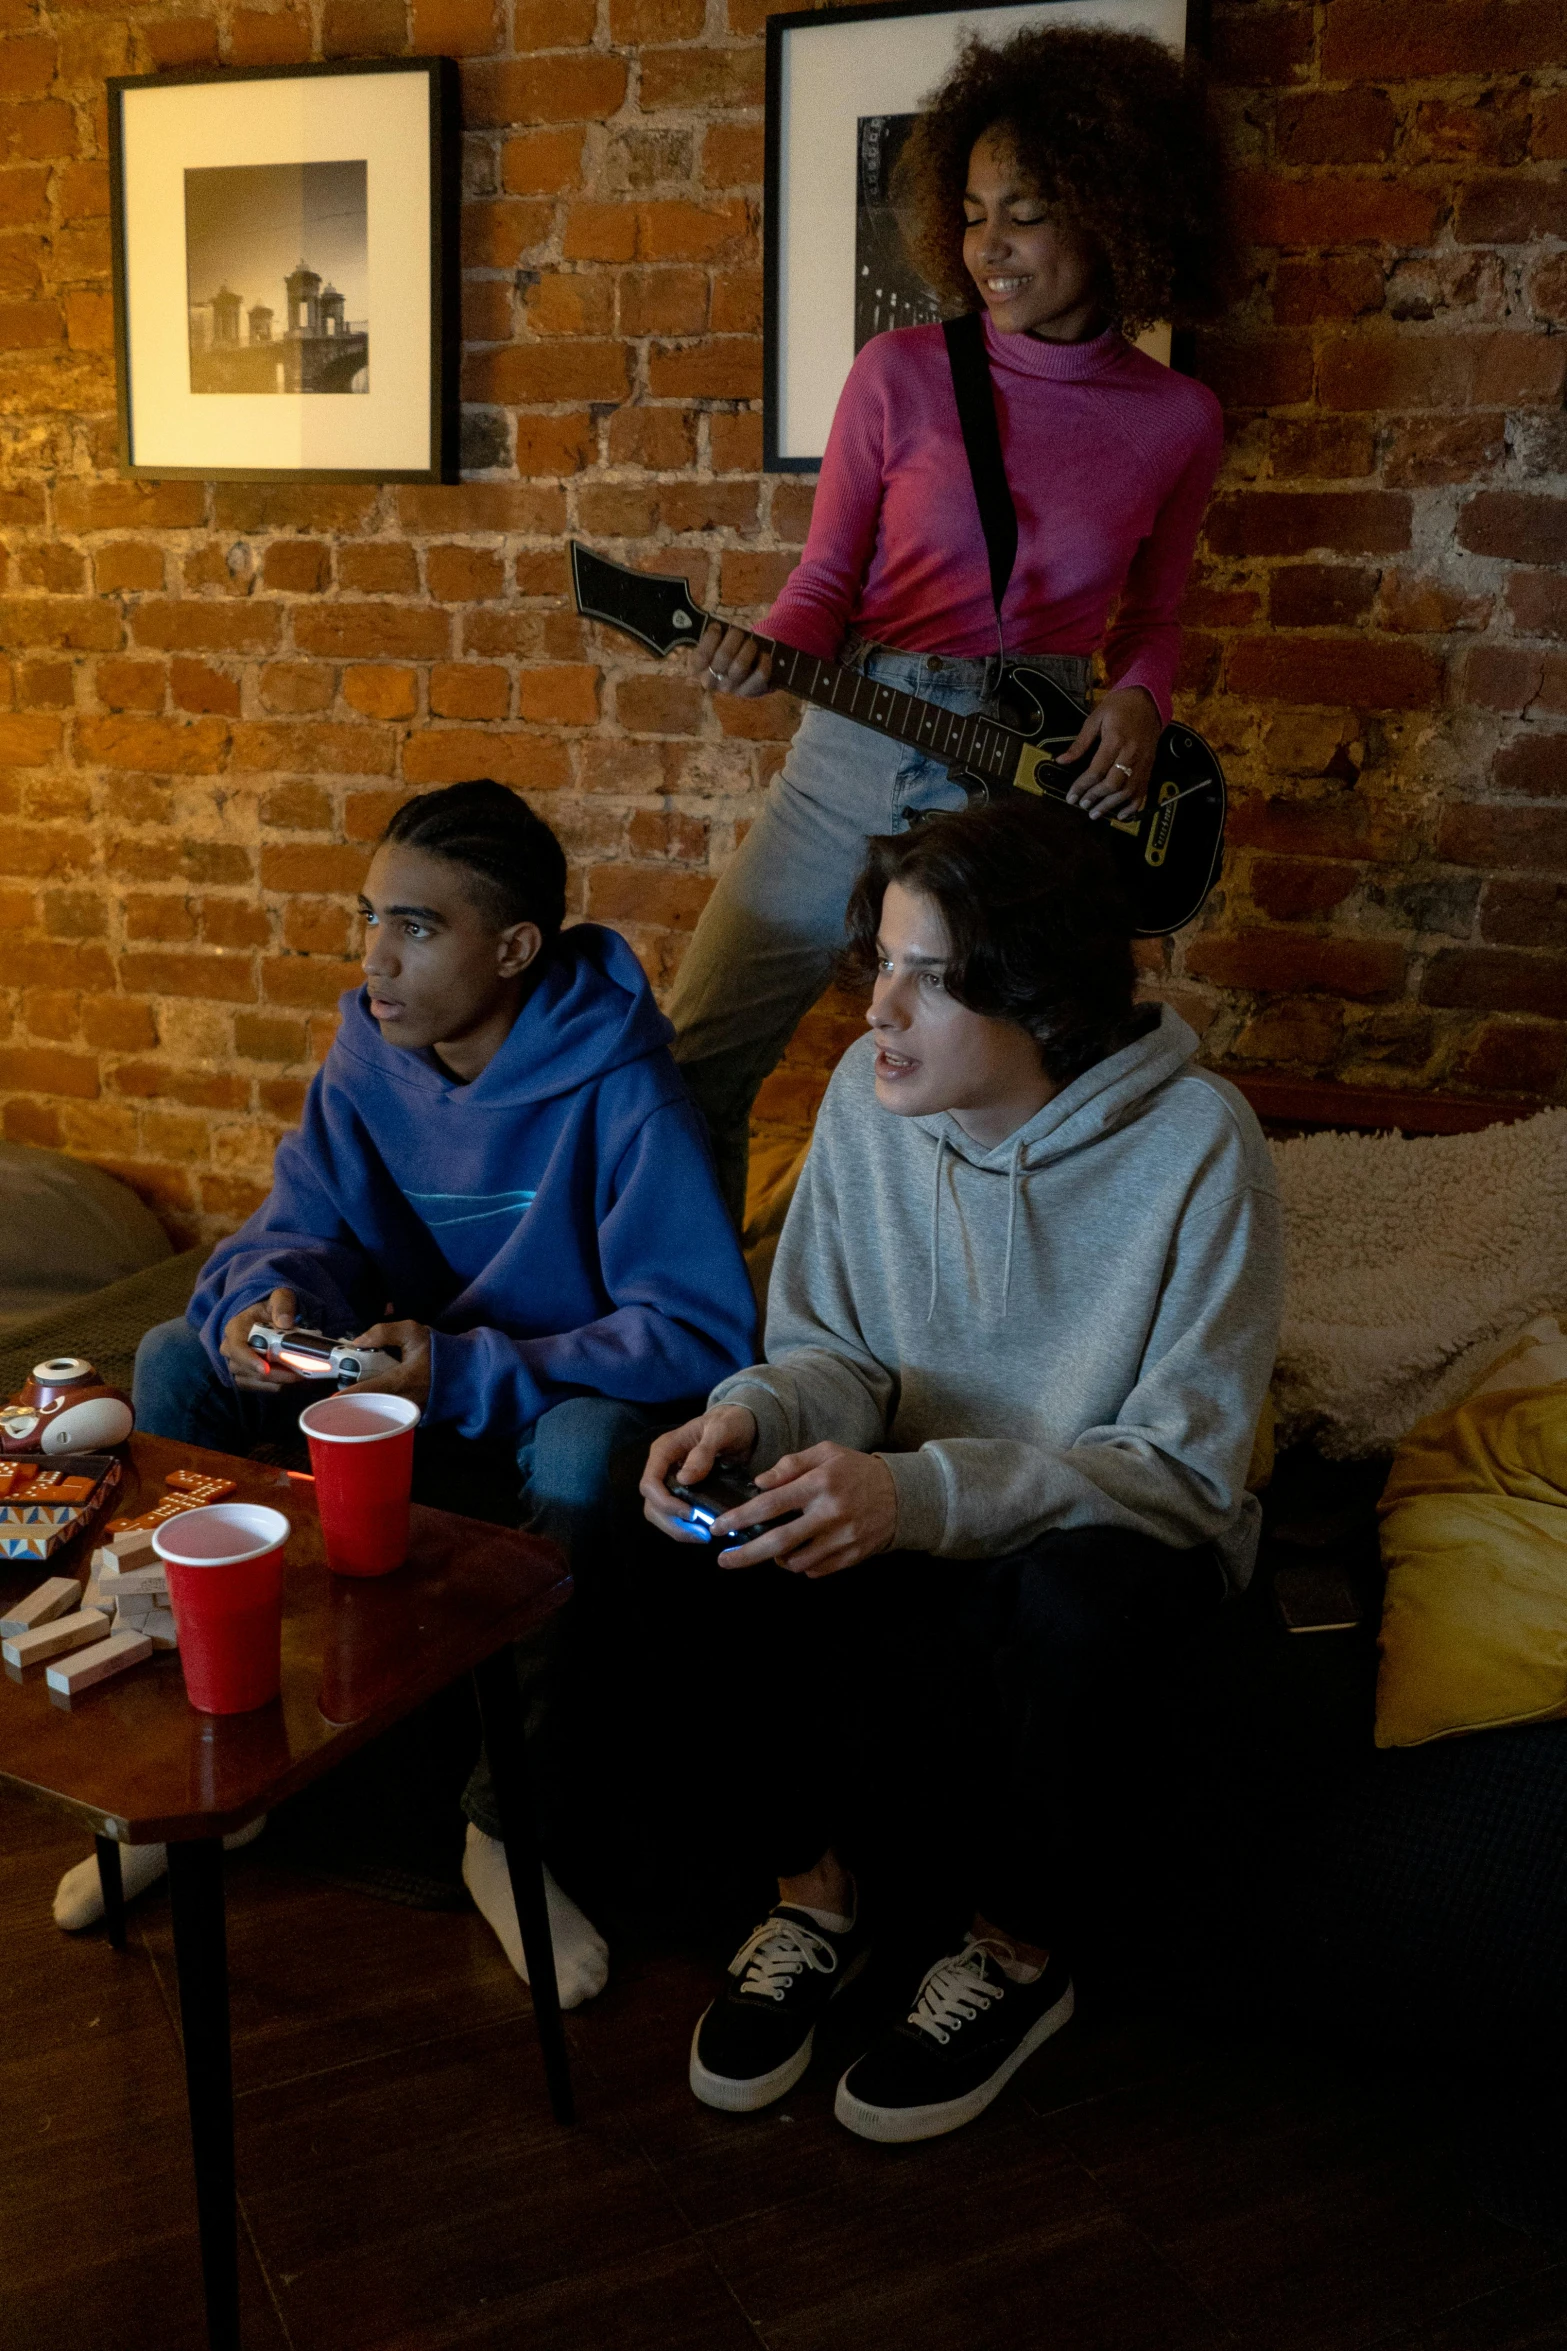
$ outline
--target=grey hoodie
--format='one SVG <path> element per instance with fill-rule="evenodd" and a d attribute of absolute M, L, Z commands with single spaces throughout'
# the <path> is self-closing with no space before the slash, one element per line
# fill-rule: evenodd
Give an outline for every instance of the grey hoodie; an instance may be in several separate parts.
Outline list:
<path fill-rule="evenodd" d="M 1236 1588 L 1251 1575 L 1260 1511 L 1243 1480 L 1273 1366 L 1283 1285 L 1280 1214 L 1271 1160 L 1253 1114 L 1235 1089 L 1192 1064 L 1197 1037 L 1168 1006 L 1150 1033 L 1085 1072 L 999 1147 L 985 1151 L 946 1114 L 906 1118 L 881 1110 L 874 1093 L 872 1037 L 849 1048 L 831 1081 L 773 1267 L 763 1363 L 721 1382 L 712 1401 L 744 1404 L 759 1422 L 758 1468 L 823 1439 L 883 1454 L 898 1489 L 897 1546 L 960 1558 L 1002 1555 L 1050 1528 L 1118 1526 L 1178 1547 L 1213 1542 Z"/>

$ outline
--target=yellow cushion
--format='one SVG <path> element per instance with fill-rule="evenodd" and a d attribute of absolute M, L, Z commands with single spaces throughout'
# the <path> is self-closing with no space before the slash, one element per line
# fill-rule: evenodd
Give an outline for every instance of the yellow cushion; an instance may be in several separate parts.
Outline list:
<path fill-rule="evenodd" d="M 1405 1746 L 1485 1728 L 1567 1716 L 1567 1329 L 1551 1314 L 1534 1321 L 1461 1404 L 1418 1424 L 1399 1447 L 1382 1501 L 1382 1550 L 1387 1571 L 1375 1735 L 1380 1747 Z"/>

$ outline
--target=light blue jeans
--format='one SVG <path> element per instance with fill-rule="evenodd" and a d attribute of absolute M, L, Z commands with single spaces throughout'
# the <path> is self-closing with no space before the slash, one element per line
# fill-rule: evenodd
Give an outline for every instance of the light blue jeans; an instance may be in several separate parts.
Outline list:
<path fill-rule="evenodd" d="M 724 1195 L 738 1224 L 743 1220 L 751 1105 L 803 1016 L 826 989 L 843 946 L 845 910 L 872 835 L 901 832 L 916 815 L 967 806 L 968 796 L 943 763 L 826 710 L 809 706 L 757 819 L 718 882 L 681 965 L 670 1005 L 676 1058 L 708 1125 Z M 867 676 L 946 707 L 968 712 L 985 706 L 996 663 L 866 647 L 854 662 Z M 1087 657 L 1031 655 L 1028 661 L 1087 704 L 1092 667 Z"/>

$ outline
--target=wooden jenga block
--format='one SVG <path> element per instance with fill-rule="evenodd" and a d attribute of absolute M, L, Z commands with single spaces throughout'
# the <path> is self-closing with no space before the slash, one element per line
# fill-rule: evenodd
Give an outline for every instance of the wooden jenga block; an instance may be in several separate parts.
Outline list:
<path fill-rule="evenodd" d="M 108 1547 L 121 1567 L 138 1563 L 144 1553 L 148 1559 L 156 1557 L 152 1544 L 151 1529 L 138 1522 L 111 1522 L 110 1527 L 111 1541 Z"/>
<path fill-rule="evenodd" d="M 177 1623 L 172 1611 L 168 1609 L 155 1609 L 142 1619 L 138 1629 L 150 1639 L 157 1648 L 177 1649 L 179 1645 Z"/>
<path fill-rule="evenodd" d="M 152 1654 L 153 1643 L 144 1633 L 118 1632 L 74 1656 L 49 1666 L 46 1675 L 48 1689 L 67 1695 L 74 1695 L 140 1662 Z"/>
<path fill-rule="evenodd" d="M 151 1564 L 127 1569 L 119 1573 L 104 1569 L 100 1575 L 100 1584 L 107 1593 L 117 1598 L 146 1595 L 166 1596 L 168 1588 L 166 1570 L 163 1562 L 155 1557 Z"/>
<path fill-rule="evenodd" d="M 0 1656 L 9 1666 L 26 1667 L 98 1642 L 110 1636 L 109 1617 L 98 1611 L 83 1611 L 56 1620 L 37 1629 L 0 1642 Z"/>
<path fill-rule="evenodd" d="M 53 1577 L 8 1608 L 0 1621 L 0 1637 L 24 1634 L 78 1609 L 82 1603 L 81 1587 L 73 1577 Z"/>

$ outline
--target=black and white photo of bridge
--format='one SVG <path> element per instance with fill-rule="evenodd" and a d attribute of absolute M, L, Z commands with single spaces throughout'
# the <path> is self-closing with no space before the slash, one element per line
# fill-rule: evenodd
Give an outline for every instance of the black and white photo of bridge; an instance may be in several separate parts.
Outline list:
<path fill-rule="evenodd" d="M 369 391 L 367 165 L 363 160 L 195 169 L 185 172 L 186 247 L 191 391 L 200 394 L 355 394 Z"/>

